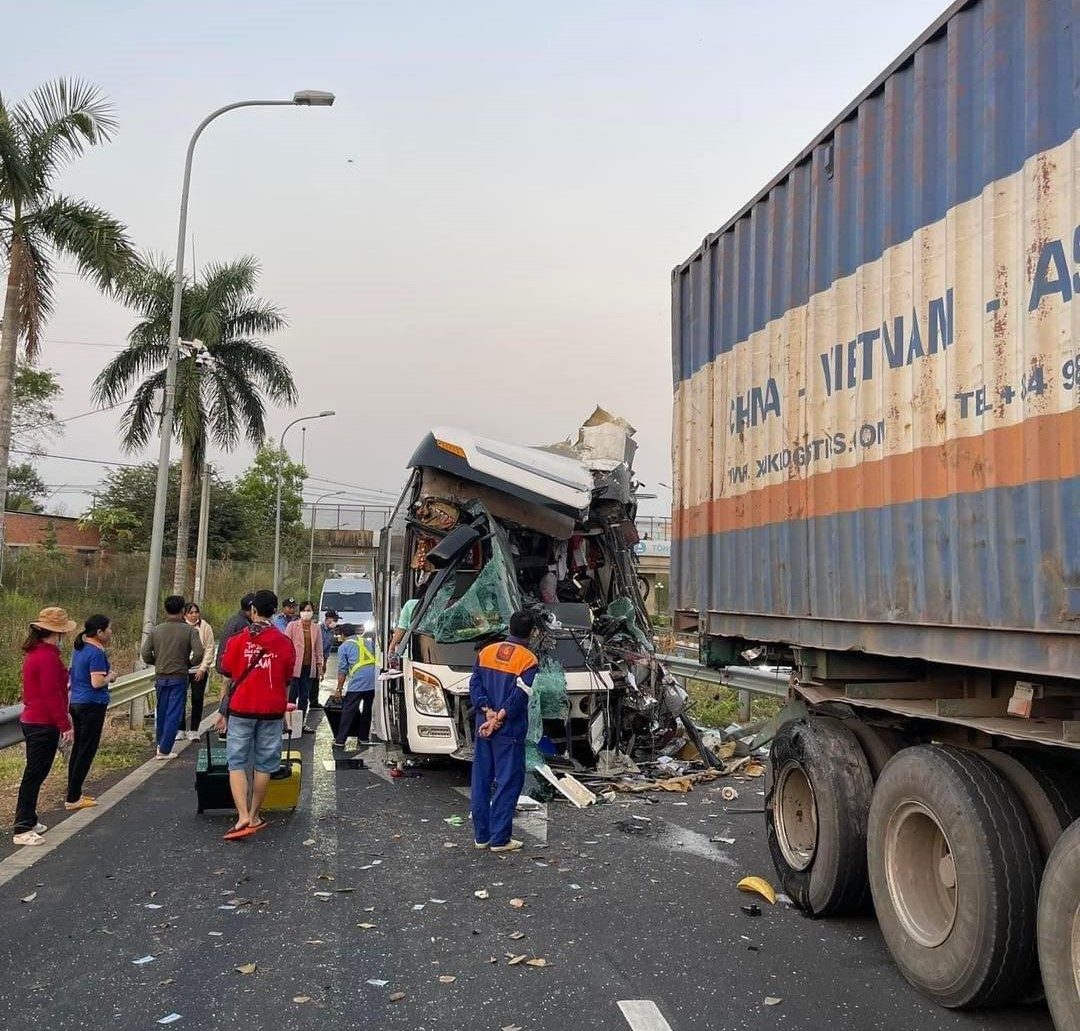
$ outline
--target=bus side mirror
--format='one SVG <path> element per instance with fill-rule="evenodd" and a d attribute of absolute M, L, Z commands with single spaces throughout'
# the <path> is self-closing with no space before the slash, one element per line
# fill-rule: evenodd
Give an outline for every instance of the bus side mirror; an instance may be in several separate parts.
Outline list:
<path fill-rule="evenodd" d="M 470 525 L 459 525 L 449 532 L 438 545 L 427 552 L 425 558 L 435 569 L 443 569 L 461 555 L 472 547 L 480 537 L 480 533 Z"/>

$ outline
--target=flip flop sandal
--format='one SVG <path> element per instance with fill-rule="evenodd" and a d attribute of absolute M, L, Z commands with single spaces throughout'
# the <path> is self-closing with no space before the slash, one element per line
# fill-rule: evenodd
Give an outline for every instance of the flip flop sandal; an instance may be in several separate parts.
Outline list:
<path fill-rule="evenodd" d="M 251 833 L 256 833 L 265 829 L 269 826 L 268 821 L 262 820 L 258 824 L 250 825 L 247 829 L 251 831 Z"/>
<path fill-rule="evenodd" d="M 241 828 L 235 828 L 227 832 L 223 836 L 224 840 L 232 841 L 241 839 L 250 836 L 255 833 L 255 829 L 249 826 Z"/>

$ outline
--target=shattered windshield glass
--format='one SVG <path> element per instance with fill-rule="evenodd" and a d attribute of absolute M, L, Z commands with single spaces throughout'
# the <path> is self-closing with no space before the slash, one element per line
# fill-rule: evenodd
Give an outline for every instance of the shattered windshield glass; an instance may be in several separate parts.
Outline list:
<path fill-rule="evenodd" d="M 438 592 L 417 627 L 418 632 L 431 635 L 436 642 L 448 644 L 505 633 L 511 616 L 520 606 L 521 602 L 508 546 L 501 533 L 496 533 L 492 540 L 492 556 L 462 595 L 453 601 L 459 578 L 470 574 L 455 572 Z"/>

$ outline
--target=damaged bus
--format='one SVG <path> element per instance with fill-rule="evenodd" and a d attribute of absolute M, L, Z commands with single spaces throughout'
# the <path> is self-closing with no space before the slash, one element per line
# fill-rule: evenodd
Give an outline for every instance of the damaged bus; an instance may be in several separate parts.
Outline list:
<path fill-rule="evenodd" d="M 473 726 L 468 683 L 478 650 L 505 635 L 511 613 L 523 607 L 535 611 L 542 627 L 539 645 L 542 734 L 531 734 L 546 758 L 579 767 L 617 764 L 621 757 L 650 752 L 675 736 L 675 720 L 685 706 L 685 695 L 655 659 L 649 619 L 639 590 L 634 546 L 637 542 L 633 428 L 599 408 L 579 432 L 577 441 L 545 447 L 527 447 L 485 439 L 459 429 L 433 428 L 410 460 L 411 475 L 389 525 L 381 534 L 377 578 L 379 643 L 384 663 L 395 668 L 383 677 L 376 703 L 375 732 L 407 753 L 472 758 Z M 409 624 L 393 655 L 388 650 L 402 609 Z"/>

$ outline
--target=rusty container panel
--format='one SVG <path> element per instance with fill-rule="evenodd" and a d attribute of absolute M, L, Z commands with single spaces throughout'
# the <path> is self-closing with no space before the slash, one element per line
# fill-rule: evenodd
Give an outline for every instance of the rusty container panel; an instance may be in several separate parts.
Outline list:
<path fill-rule="evenodd" d="M 1077 0 L 970 0 L 955 4 L 776 179 L 673 273 L 674 501 L 672 596 L 676 610 L 696 612 L 710 633 L 1080 678 L 1080 56 Z"/>

